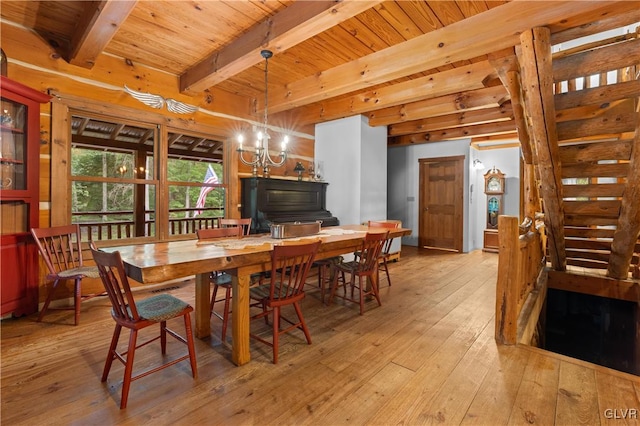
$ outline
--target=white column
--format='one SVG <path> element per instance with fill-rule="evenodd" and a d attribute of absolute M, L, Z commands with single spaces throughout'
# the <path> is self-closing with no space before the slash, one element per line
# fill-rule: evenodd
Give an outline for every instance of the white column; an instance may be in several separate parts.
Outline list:
<path fill-rule="evenodd" d="M 329 183 L 327 191 L 327 209 L 340 220 L 340 224 L 357 224 L 373 220 L 382 220 L 387 218 L 387 131 L 386 126 L 370 127 L 366 116 L 354 116 L 316 125 L 315 134 L 315 160 L 322 163 L 323 173 L 323 180 Z"/>

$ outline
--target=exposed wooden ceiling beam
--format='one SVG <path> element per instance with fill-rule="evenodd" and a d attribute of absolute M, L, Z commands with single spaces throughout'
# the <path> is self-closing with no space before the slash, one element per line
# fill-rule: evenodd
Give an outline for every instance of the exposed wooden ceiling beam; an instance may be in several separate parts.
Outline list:
<path fill-rule="evenodd" d="M 499 122 L 469 126 L 442 130 L 438 130 L 431 132 L 425 132 L 393 137 L 388 138 L 388 146 L 394 146 L 413 145 L 423 143 L 437 142 L 442 141 L 494 135 L 505 134 L 512 134 L 515 129 L 515 125 L 513 121 L 506 121 L 504 122 Z"/>
<path fill-rule="evenodd" d="M 374 85 L 475 57 L 519 44 L 518 35 L 532 27 L 546 25 L 558 21 L 567 20 L 576 15 L 593 11 L 608 5 L 608 2 L 579 2 L 567 1 L 545 2 L 527 2 L 525 8 L 521 1 L 513 1 L 471 17 L 355 60 L 275 89 L 269 105 L 270 111 L 278 112 L 320 101 L 328 97 L 338 96 Z M 471 32 L 474 36 L 468 37 Z"/>
<path fill-rule="evenodd" d="M 104 0 L 102 1 L 93 1 L 84 3 L 84 12 L 80 18 L 75 31 L 71 39 L 71 44 L 67 60 L 71 64 L 85 68 L 91 69 L 95 63 L 96 59 L 102 52 L 136 5 L 137 0 Z"/>
<path fill-rule="evenodd" d="M 495 147 L 501 147 L 504 145 L 515 143 L 517 145 L 519 145 L 517 132 L 514 132 L 497 135 L 481 136 L 473 137 L 470 144 L 473 147 L 480 150 L 483 149 L 492 149 Z"/>
<path fill-rule="evenodd" d="M 490 64 L 486 61 L 476 63 L 407 81 L 363 92 L 350 96 L 317 103 L 300 108 L 295 114 L 297 121 L 305 123 L 316 123 L 336 119 L 415 101 L 430 99 L 465 91 L 479 89 L 486 86 L 486 82 L 493 77 L 494 71 Z"/>
<path fill-rule="evenodd" d="M 331 1 L 307 1 L 295 2 L 272 17 L 257 25 L 224 48 L 211 54 L 206 58 L 188 70 L 180 76 L 180 92 L 202 91 L 223 81 L 255 65 L 263 60 L 259 53 L 263 49 L 269 49 L 276 53 L 284 51 L 374 6 L 384 0 L 360 1 L 355 0 Z"/>
<path fill-rule="evenodd" d="M 380 109 L 367 114 L 369 118 L 369 125 L 374 126 L 387 125 L 402 122 L 450 114 L 457 112 L 498 107 L 509 100 L 508 95 L 504 87 L 500 86 L 494 86 L 486 88 L 462 92 L 422 101 L 414 102 L 409 104 Z"/>
<path fill-rule="evenodd" d="M 397 136 L 422 132 L 432 132 L 437 130 L 441 130 L 495 122 L 513 120 L 513 112 L 510 102 L 499 107 L 490 109 L 477 110 L 418 120 L 401 123 L 389 126 L 388 131 L 388 136 Z"/>

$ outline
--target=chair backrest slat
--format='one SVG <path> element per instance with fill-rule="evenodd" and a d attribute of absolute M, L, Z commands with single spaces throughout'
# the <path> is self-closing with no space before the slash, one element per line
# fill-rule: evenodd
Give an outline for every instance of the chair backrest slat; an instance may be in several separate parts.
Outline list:
<path fill-rule="evenodd" d="M 388 229 L 395 229 L 399 228 L 400 222 L 398 221 L 369 221 L 368 224 L 369 228 Z M 389 254 L 393 240 L 392 238 L 387 238 L 382 248 L 381 253 L 385 254 Z"/>
<path fill-rule="evenodd" d="M 203 228 L 196 231 L 197 236 L 199 240 L 204 239 L 221 238 L 225 237 L 242 236 L 243 234 L 242 228 L 238 227 L 231 227 L 227 228 Z"/>
<path fill-rule="evenodd" d="M 272 264 L 270 288 L 270 300 L 284 301 L 289 298 L 296 297 L 302 293 L 308 273 L 314 261 L 318 249 L 321 243 L 320 241 L 310 243 L 283 245 L 275 246 L 271 254 L 272 260 Z"/>
<path fill-rule="evenodd" d="M 250 218 L 235 219 L 225 218 L 221 218 L 219 221 L 220 226 L 224 228 L 229 227 L 241 227 L 244 235 L 250 235 L 251 225 L 252 219 Z"/>
<path fill-rule="evenodd" d="M 50 274 L 56 275 L 62 271 L 83 266 L 82 250 L 80 244 L 80 228 L 78 224 L 67 225 L 47 228 L 32 228 L 31 232 Z"/>
<path fill-rule="evenodd" d="M 361 273 L 370 274 L 377 270 L 378 262 L 378 258 L 387 239 L 388 239 L 389 231 L 384 232 L 369 232 L 366 234 L 360 250 L 360 255 L 358 259 L 359 263 L 359 269 Z"/>

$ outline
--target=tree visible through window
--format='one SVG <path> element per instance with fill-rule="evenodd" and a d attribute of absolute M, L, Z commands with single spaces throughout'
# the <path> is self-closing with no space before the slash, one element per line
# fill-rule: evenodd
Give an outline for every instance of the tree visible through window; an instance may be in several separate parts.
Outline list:
<path fill-rule="evenodd" d="M 117 122 L 78 115 L 72 115 L 71 178 L 72 223 L 81 223 L 83 240 L 92 239 L 96 240 L 167 236 L 194 233 L 197 229 L 216 226 L 217 218 L 224 216 L 225 200 L 225 186 L 218 177 L 222 176 L 222 144 L 204 136 L 190 135 L 172 131 L 167 133 L 168 146 L 159 149 L 162 126 L 139 123 Z M 156 209 L 159 202 L 168 208 L 168 215 L 158 215 Z M 208 173 L 217 177 L 217 182 L 203 183 Z M 207 193 L 201 206 L 196 205 L 201 194 Z M 166 174 L 157 172 L 161 164 L 166 165 Z M 161 149 L 166 153 L 161 156 L 157 154 Z M 166 218 L 162 224 L 157 221 L 162 218 Z"/>

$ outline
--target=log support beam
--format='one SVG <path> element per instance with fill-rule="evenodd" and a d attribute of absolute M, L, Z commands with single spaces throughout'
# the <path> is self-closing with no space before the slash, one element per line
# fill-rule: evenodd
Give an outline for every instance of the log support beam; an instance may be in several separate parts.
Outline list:
<path fill-rule="evenodd" d="M 544 206 L 546 228 L 549 236 L 550 259 L 554 270 L 566 270 L 566 261 L 564 235 L 564 214 L 562 188 L 561 167 L 558 148 L 553 95 L 553 80 L 551 58 L 550 32 L 548 28 L 535 28 L 521 33 L 521 48 L 523 72 L 524 76 L 523 83 L 528 110 L 531 118 L 531 129 L 538 161 L 537 165 L 539 180 L 544 183 L 540 187 L 540 193 Z"/>
<path fill-rule="evenodd" d="M 611 253 L 607 273 L 608 277 L 619 279 L 624 279 L 628 277 L 629 268 L 636 244 L 640 235 L 640 124 L 640 113 L 636 113 L 636 129 L 629 166 L 629 172 L 625 189 L 623 194 L 618 222 L 611 247 Z"/>

